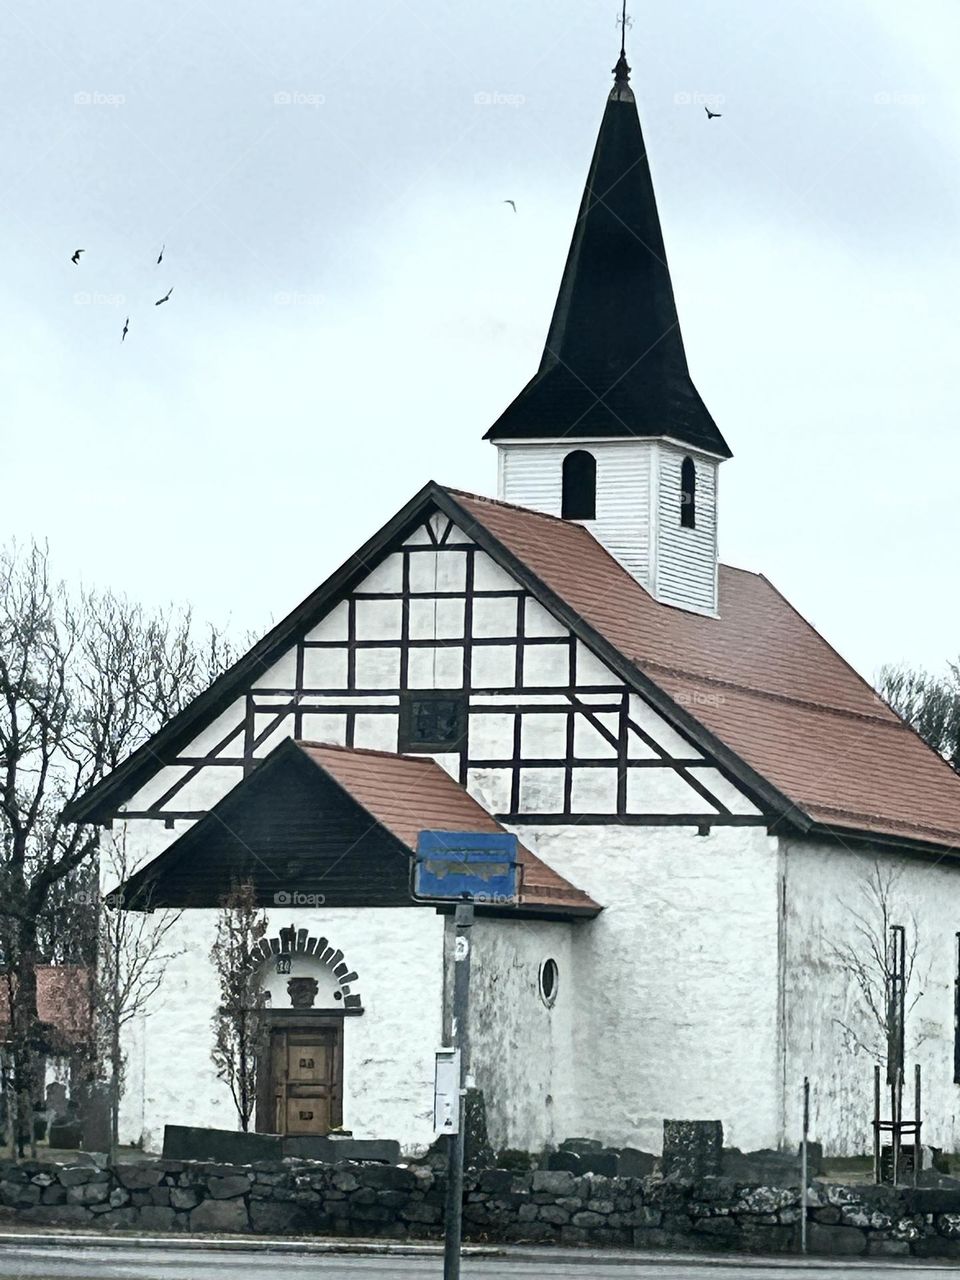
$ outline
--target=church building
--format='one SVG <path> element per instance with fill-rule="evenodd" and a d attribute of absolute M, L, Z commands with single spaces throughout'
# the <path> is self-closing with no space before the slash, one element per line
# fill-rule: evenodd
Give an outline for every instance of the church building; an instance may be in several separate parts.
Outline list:
<path fill-rule="evenodd" d="M 394 1138 L 411 1154 L 433 1142 L 433 1060 L 449 1022 L 450 913 L 412 898 L 409 868 L 420 830 L 516 834 L 522 873 L 519 900 L 480 903 L 472 934 L 472 1066 L 494 1147 L 537 1151 L 575 1135 L 658 1152 L 664 1118 L 723 1120 L 727 1142 L 745 1149 L 797 1144 L 802 1078 L 812 1080 L 812 1135 L 837 1156 L 870 1149 L 874 1073 L 864 996 L 843 958 L 871 907 L 864 886 L 880 875 L 895 919 L 916 932 L 918 992 L 906 1044 L 923 1069 L 926 1141 L 960 1150 L 960 1060 L 954 1027 L 960 780 L 762 576 L 718 563 L 718 471 L 732 453 L 689 373 L 651 175 L 625 55 L 606 103 L 539 369 L 486 434 L 497 452 L 497 499 L 428 482 L 341 567 L 201 695 L 72 808 L 72 819 L 103 826 L 102 841 L 123 840 L 138 868 L 121 890 L 127 909 L 181 908 L 178 949 L 154 1006 L 129 1029 L 121 1140 L 158 1149 L 166 1123 L 236 1127 L 233 1104 L 211 1061 L 211 1020 L 220 992 L 209 956 L 219 907 L 235 881 L 250 881 L 270 920 L 260 973 L 269 1002 L 255 1127 L 267 1133 L 323 1133 L 340 1126 L 361 1138 Z M 875 601 L 878 627 L 890 602 Z"/>

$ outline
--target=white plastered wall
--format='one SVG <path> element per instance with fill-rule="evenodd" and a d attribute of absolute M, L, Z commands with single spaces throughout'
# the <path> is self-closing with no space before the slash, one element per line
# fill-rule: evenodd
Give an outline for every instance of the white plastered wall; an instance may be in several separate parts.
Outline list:
<path fill-rule="evenodd" d="M 541 1150 L 577 1133 L 579 1103 L 574 1080 L 578 975 L 572 962 L 572 937 L 581 925 L 562 922 L 480 919 L 472 927 L 471 1013 L 472 1075 L 484 1095 L 489 1136 L 494 1149 Z M 540 994 L 540 968 L 547 959 L 555 960 L 559 977 L 553 1005 L 546 1004 Z M 589 1051 L 581 1027 L 579 1051 Z"/>
<path fill-rule="evenodd" d="M 268 937 L 291 925 L 331 940 L 360 978 L 351 988 L 362 996 L 363 1015 L 344 1018 L 344 1126 L 357 1136 L 396 1139 L 406 1152 L 422 1152 L 433 1139 L 433 1093 L 434 1051 L 442 1042 L 443 919 L 427 908 L 345 908 L 333 910 L 282 907 L 268 911 Z M 217 978 L 209 957 L 216 926 L 216 909 L 186 909 L 166 943 L 181 953 L 168 964 L 162 984 L 146 1015 L 133 1023 L 125 1040 L 127 1071 L 121 1110 L 121 1142 L 142 1142 L 149 1152 L 161 1149 L 165 1123 L 236 1129 L 237 1117 L 226 1085 L 218 1080 L 209 1054 L 212 1042 L 211 1022 L 218 998 Z M 183 832 L 165 830 L 156 823 L 131 821 L 128 844 L 144 861 Z M 266 983 L 274 992 L 274 1005 L 284 1002 L 285 981 L 269 975 Z M 119 823 L 106 841 L 123 834 Z"/>
<path fill-rule="evenodd" d="M 575 997 L 571 1018 L 576 1103 L 568 1111 L 570 1132 L 557 1136 L 591 1136 L 611 1144 L 661 1151 L 663 1118 L 723 1119 L 726 1144 L 748 1149 L 778 1145 L 780 1126 L 778 995 L 778 879 L 776 842 L 761 827 L 714 828 L 706 838 L 685 827 L 606 826 L 587 829 L 573 825 L 517 828 L 548 863 L 606 906 L 601 916 L 572 930 L 570 960 Z"/>
<path fill-rule="evenodd" d="M 924 1142 L 952 1151 L 960 1150 L 960 1085 L 954 1084 L 954 981 L 956 977 L 956 934 L 960 924 L 960 870 L 953 864 L 850 843 L 801 840 L 783 840 L 785 924 L 784 929 L 784 1124 L 788 1143 L 798 1140 L 803 1076 L 811 1080 L 811 1132 L 830 1155 L 845 1156 L 872 1151 L 873 1059 L 844 1032 L 844 1023 L 862 1040 L 876 1034 L 860 990 L 837 951 L 852 947 L 859 956 L 865 952 L 862 923 L 877 928 L 877 900 L 865 887 L 878 868 L 884 881 L 890 880 L 891 922 L 906 925 L 908 951 L 917 937 L 919 949 L 907 1003 L 922 992 L 906 1019 L 906 1093 L 904 1117 L 913 1118 L 913 1072 L 916 1061 L 922 1065 Z M 889 1119 L 889 1099 L 884 1096 L 884 1114 Z"/>

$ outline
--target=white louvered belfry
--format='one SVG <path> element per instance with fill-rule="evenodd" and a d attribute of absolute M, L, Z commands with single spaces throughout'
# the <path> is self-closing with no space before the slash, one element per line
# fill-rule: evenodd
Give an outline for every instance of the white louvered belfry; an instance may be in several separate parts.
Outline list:
<path fill-rule="evenodd" d="M 710 616 L 717 613 L 717 506 L 719 458 L 667 439 L 647 439 L 498 441 L 498 495 L 502 500 L 558 516 L 562 513 L 563 465 L 565 457 L 574 450 L 586 450 L 596 458 L 596 518 L 580 521 L 657 601 Z M 682 526 L 683 495 L 681 476 L 683 461 L 689 456 L 695 468 L 694 527 Z"/>

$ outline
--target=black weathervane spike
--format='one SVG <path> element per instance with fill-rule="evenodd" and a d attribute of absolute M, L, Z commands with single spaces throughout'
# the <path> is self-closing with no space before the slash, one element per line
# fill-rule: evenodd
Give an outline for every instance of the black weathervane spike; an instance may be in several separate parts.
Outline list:
<path fill-rule="evenodd" d="M 625 84 L 629 81 L 630 69 L 626 59 L 625 43 L 627 26 L 630 22 L 627 13 L 626 0 L 623 0 L 622 13 L 618 24 L 621 28 L 621 47 L 619 59 L 614 70 L 615 82 Z"/>

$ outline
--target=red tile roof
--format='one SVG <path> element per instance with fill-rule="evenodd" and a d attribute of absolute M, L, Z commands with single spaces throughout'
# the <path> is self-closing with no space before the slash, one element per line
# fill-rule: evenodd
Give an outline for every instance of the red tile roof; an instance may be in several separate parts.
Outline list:
<path fill-rule="evenodd" d="M 416 850 L 420 830 L 468 831 L 482 833 L 503 833 L 505 829 L 430 757 L 398 755 L 379 751 L 341 747 L 309 742 L 297 742 L 301 750 L 332 777 L 359 804 L 412 851 Z M 601 907 L 522 845 L 518 843 L 518 854 L 522 869 L 520 906 L 596 915 Z"/>
<path fill-rule="evenodd" d="M 765 577 L 725 566 L 719 568 L 719 618 L 706 617 L 657 603 L 585 528 L 555 517 L 449 489 L 454 501 L 598 634 L 812 821 L 853 831 L 905 837 L 952 846 L 960 842 L 960 778 L 803 619 Z"/>

